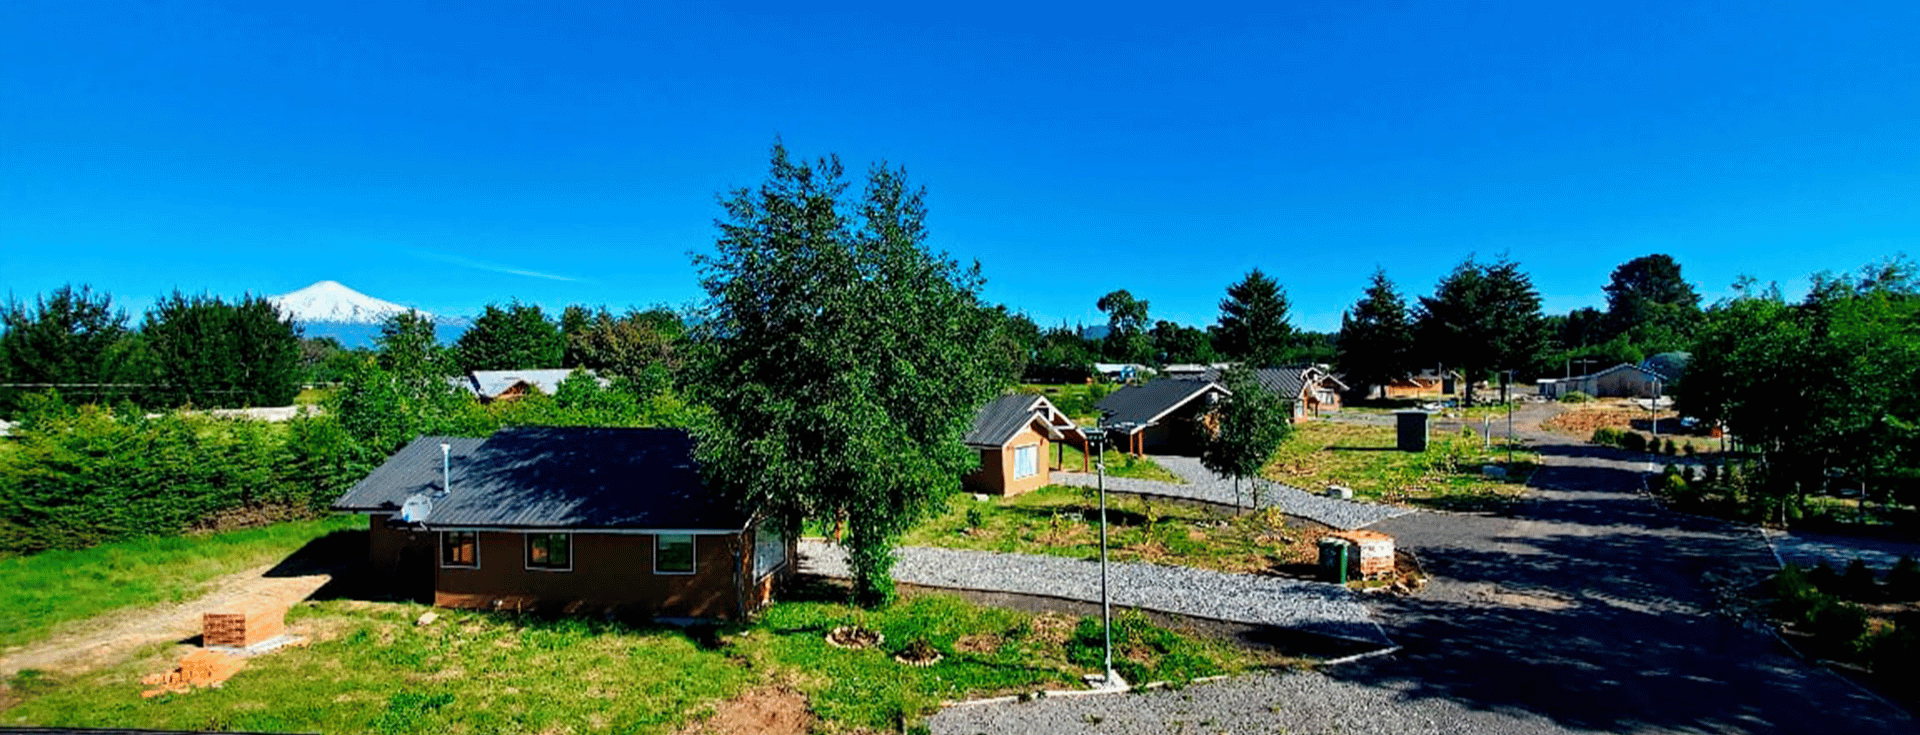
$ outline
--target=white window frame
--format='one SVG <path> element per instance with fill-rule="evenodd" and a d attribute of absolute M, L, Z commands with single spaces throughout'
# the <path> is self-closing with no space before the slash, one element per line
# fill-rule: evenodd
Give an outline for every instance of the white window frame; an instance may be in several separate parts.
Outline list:
<path fill-rule="evenodd" d="M 523 533 L 523 566 L 526 571 L 543 572 L 569 572 L 574 569 L 576 552 L 572 543 L 572 534 L 567 532 L 544 531 L 530 532 Z M 533 566 L 531 557 L 532 539 L 534 535 L 551 536 L 561 536 L 566 538 L 567 548 L 567 564 L 564 568 L 548 566 Z"/>
<path fill-rule="evenodd" d="M 663 533 L 654 535 L 653 570 L 655 575 L 674 576 L 688 576 L 697 574 L 698 566 L 698 535 L 692 534 L 669 534 Z M 672 570 L 662 570 L 659 563 L 662 541 L 666 536 L 685 537 L 692 548 L 692 553 L 690 557 L 690 566 L 686 571 Z"/>
<path fill-rule="evenodd" d="M 1014 447 L 1014 479 L 1023 479 L 1040 475 L 1040 444 L 1035 443 Z M 1028 472 L 1022 474 L 1020 456 L 1022 451 L 1032 450 L 1033 463 Z"/>
<path fill-rule="evenodd" d="M 460 569 L 480 569 L 480 533 L 476 531 L 444 531 L 439 531 L 439 559 L 441 568 Z M 473 562 L 469 564 L 451 564 L 446 561 L 447 539 L 448 534 L 470 534 L 473 538 Z"/>

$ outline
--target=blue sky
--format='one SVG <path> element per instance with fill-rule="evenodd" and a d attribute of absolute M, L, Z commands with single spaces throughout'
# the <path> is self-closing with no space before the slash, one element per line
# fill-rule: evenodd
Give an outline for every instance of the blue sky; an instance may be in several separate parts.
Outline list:
<path fill-rule="evenodd" d="M 1464 257 L 1509 254 L 1531 274 L 1550 312 L 1601 304 L 1609 270 L 1634 256 L 1668 252 L 1711 299 L 1742 273 L 1795 286 L 1814 270 L 1849 270 L 1920 244 L 1920 2 L 1350 2 L 1207 4 L 966 3 L 963 8 L 725 3 L 108 2 L 11 0 L 0 4 L 0 287 L 23 299 L 72 281 L 107 290 L 137 310 L 169 290 L 281 293 L 324 279 L 437 312 L 468 313 L 513 296 L 547 306 L 685 304 L 701 297 L 688 253 L 711 248 L 717 193 L 759 182 L 776 135 L 798 155 L 838 153 L 854 172 L 885 158 L 928 189 L 934 248 L 984 265 L 988 299 L 1026 311 L 1044 324 L 1102 321 L 1093 302 L 1116 287 L 1151 301 L 1154 318 L 1211 324 L 1226 286 L 1258 266 L 1287 286 L 1299 327 L 1330 331 L 1379 265 L 1411 296 L 1423 293 Z"/>

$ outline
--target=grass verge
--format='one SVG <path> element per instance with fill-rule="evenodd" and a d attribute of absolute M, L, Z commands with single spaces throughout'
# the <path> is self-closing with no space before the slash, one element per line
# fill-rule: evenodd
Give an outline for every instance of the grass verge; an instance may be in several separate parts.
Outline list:
<path fill-rule="evenodd" d="M 282 559 L 312 540 L 333 531 L 366 526 L 364 517 L 353 516 L 277 524 L 258 528 L 197 536 L 143 538 L 106 544 L 82 550 L 44 552 L 0 559 L 0 611 L 0 651 L 46 638 L 59 624 L 92 617 L 118 608 L 188 600 L 198 596 L 208 580 Z"/>
<path fill-rule="evenodd" d="M 1054 614 L 1037 615 L 972 605 L 948 594 L 915 596 L 883 610 L 864 610 L 830 598 L 778 603 L 753 624 L 715 629 L 639 627 L 577 619 L 556 620 L 445 609 L 434 625 L 415 626 L 423 605 L 342 600 L 302 604 L 289 615 L 290 631 L 312 637 L 312 645 L 254 658 L 222 688 L 142 700 L 138 679 L 167 665 L 159 656 L 67 680 L 13 681 L 20 703 L 0 715 L 0 724 L 184 729 L 401 733 L 567 732 L 669 732 L 710 715 L 718 705 L 755 687 L 776 686 L 803 693 L 824 732 L 894 731 L 918 726 L 944 700 L 1079 686 L 1079 676 L 1099 667 L 1099 628 L 1095 621 Z M 1116 666 L 1133 681 L 1182 680 L 1269 664 L 1224 643 L 1170 631 L 1129 613 L 1116 618 Z M 839 625 L 859 625 L 885 635 L 880 646 L 861 650 L 836 649 L 824 641 L 826 632 Z M 945 656 L 929 667 L 908 667 L 892 657 L 916 642 Z"/>
<path fill-rule="evenodd" d="M 1526 481 L 1538 464 L 1536 454 L 1516 449 L 1513 464 L 1507 464 L 1505 447 L 1496 443 L 1489 451 L 1481 439 L 1452 434 L 1431 436 L 1427 452 L 1412 453 L 1396 451 L 1396 428 L 1389 426 L 1320 420 L 1301 423 L 1263 471 L 1266 477 L 1312 492 L 1334 484 L 1353 488 L 1357 497 L 1450 510 L 1482 510 L 1503 507 L 1523 492 Z M 1486 477 L 1481 470 L 1487 464 L 1504 468 L 1506 477 Z"/>
<path fill-rule="evenodd" d="M 1170 564 L 1239 573 L 1265 572 L 1314 563 L 1317 553 L 1314 543 L 1330 528 L 1308 520 L 1289 517 L 1274 511 L 1234 515 L 1198 505 L 1109 493 L 1109 554 L 1113 560 Z M 905 537 L 903 544 L 989 551 L 1091 558 L 1098 555 L 1098 493 L 1090 488 L 1051 486 L 1017 496 L 976 501 L 965 495 L 953 496 L 943 513 L 923 523 Z"/>

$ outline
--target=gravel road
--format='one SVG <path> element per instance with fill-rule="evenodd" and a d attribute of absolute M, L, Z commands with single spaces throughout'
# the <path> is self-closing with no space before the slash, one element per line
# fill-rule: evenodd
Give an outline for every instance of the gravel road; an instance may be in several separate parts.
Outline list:
<path fill-rule="evenodd" d="M 1110 563 L 1109 573 L 1114 605 L 1233 622 L 1264 625 L 1389 647 L 1393 644 L 1354 593 L 1333 584 L 1138 563 Z M 1099 564 L 1085 559 L 920 547 L 900 548 L 893 576 L 897 581 L 930 587 L 992 591 L 1099 602 Z M 810 538 L 800 542 L 801 572 L 839 578 L 849 577 L 843 548 Z"/>
<path fill-rule="evenodd" d="M 1294 733 L 1733 733 L 1877 735 L 1920 731 L 1913 717 L 1828 671 L 1791 657 L 1734 603 L 1740 584 L 1772 571 L 1775 559 L 1762 536 L 1750 527 L 1666 513 L 1638 493 L 1640 460 L 1539 431 L 1538 422 L 1556 406 L 1524 408 L 1515 427 L 1541 451 L 1544 467 L 1533 477 L 1534 491 L 1507 515 L 1423 513 L 1384 520 L 1374 526 L 1420 554 L 1434 581 L 1417 597 L 1370 598 L 1389 636 L 1405 647 L 1395 654 L 1303 673 L 1259 675 L 1165 692 L 948 708 L 930 720 L 934 733 L 1084 733 L 1281 732 Z"/>
<path fill-rule="evenodd" d="M 1920 544 L 1908 542 L 1856 538 L 1809 533 L 1769 530 L 1765 533 L 1783 561 L 1809 567 L 1824 562 L 1837 571 L 1843 571 L 1853 559 L 1862 559 L 1869 568 L 1884 574 L 1903 556 L 1920 559 Z"/>
<path fill-rule="evenodd" d="M 1186 482 L 1182 484 L 1110 476 L 1105 479 L 1106 488 L 1111 492 L 1185 498 L 1227 505 L 1242 503 L 1247 507 L 1254 507 L 1250 489 L 1244 483 L 1237 494 L 1232 479 L 1215 476 L 1194 458 L 1162 455 L 1153 457 L 1154 461 Z M 1412 509 L 1391 505 L 1353 502 L 1316 495 L 1290 486 L 1268 483 L 1262 493 L 1260 507 L 1275 507 L 1290 515 L 1311 519 L 1339 529 L 1348 530 L 1365 527 L 1385 519 L 1413 513 Z M 1087 487 L 1095 487 L 1098 479 L 1094 474 L 1075 472 L 1054 472 L 1052 478 L 1057 484 Z"/>

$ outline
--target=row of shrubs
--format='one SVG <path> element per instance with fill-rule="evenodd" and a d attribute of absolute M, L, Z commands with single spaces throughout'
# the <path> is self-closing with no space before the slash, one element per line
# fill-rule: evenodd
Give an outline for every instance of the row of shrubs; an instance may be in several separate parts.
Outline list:
<path fill-rule="evenodd" d="M 1654 451 L 1671 456 L 1683 455 L 1691 457 L 1698 453 L 1698 448 L 1689 440 L 1683 443 L 1677 443 L 1670 437 L 1663 440 L 1651 439 L 1647 436 L 1638 432 L 1611 427 L 1600 427 L 1595 429 L 1589 440 L 1592 443 L 1607 446 L 1612 446 L 1635 452 L 1643 452 Z"/>
<path fill-rule="evenodd" d="M 1920 694 L 1920 627 L 1908 622 L 1875 626 L 1867 610 L 1853 600 L 1869 601 L 1890 596 L 1896 599 L 1920 599 L 1920 565 L 1905 557 L 1893 570 L 1884 589 L 1862 562 L 1856 559 L 1842 575 L 1821 564 L 1810 571 L 1790 564 L 1773 578 L 1774 614 L 1781 621 L 1811 635 L 1815 655 L 1867 665 L 1882 682 L 1907 699 Z"/>

